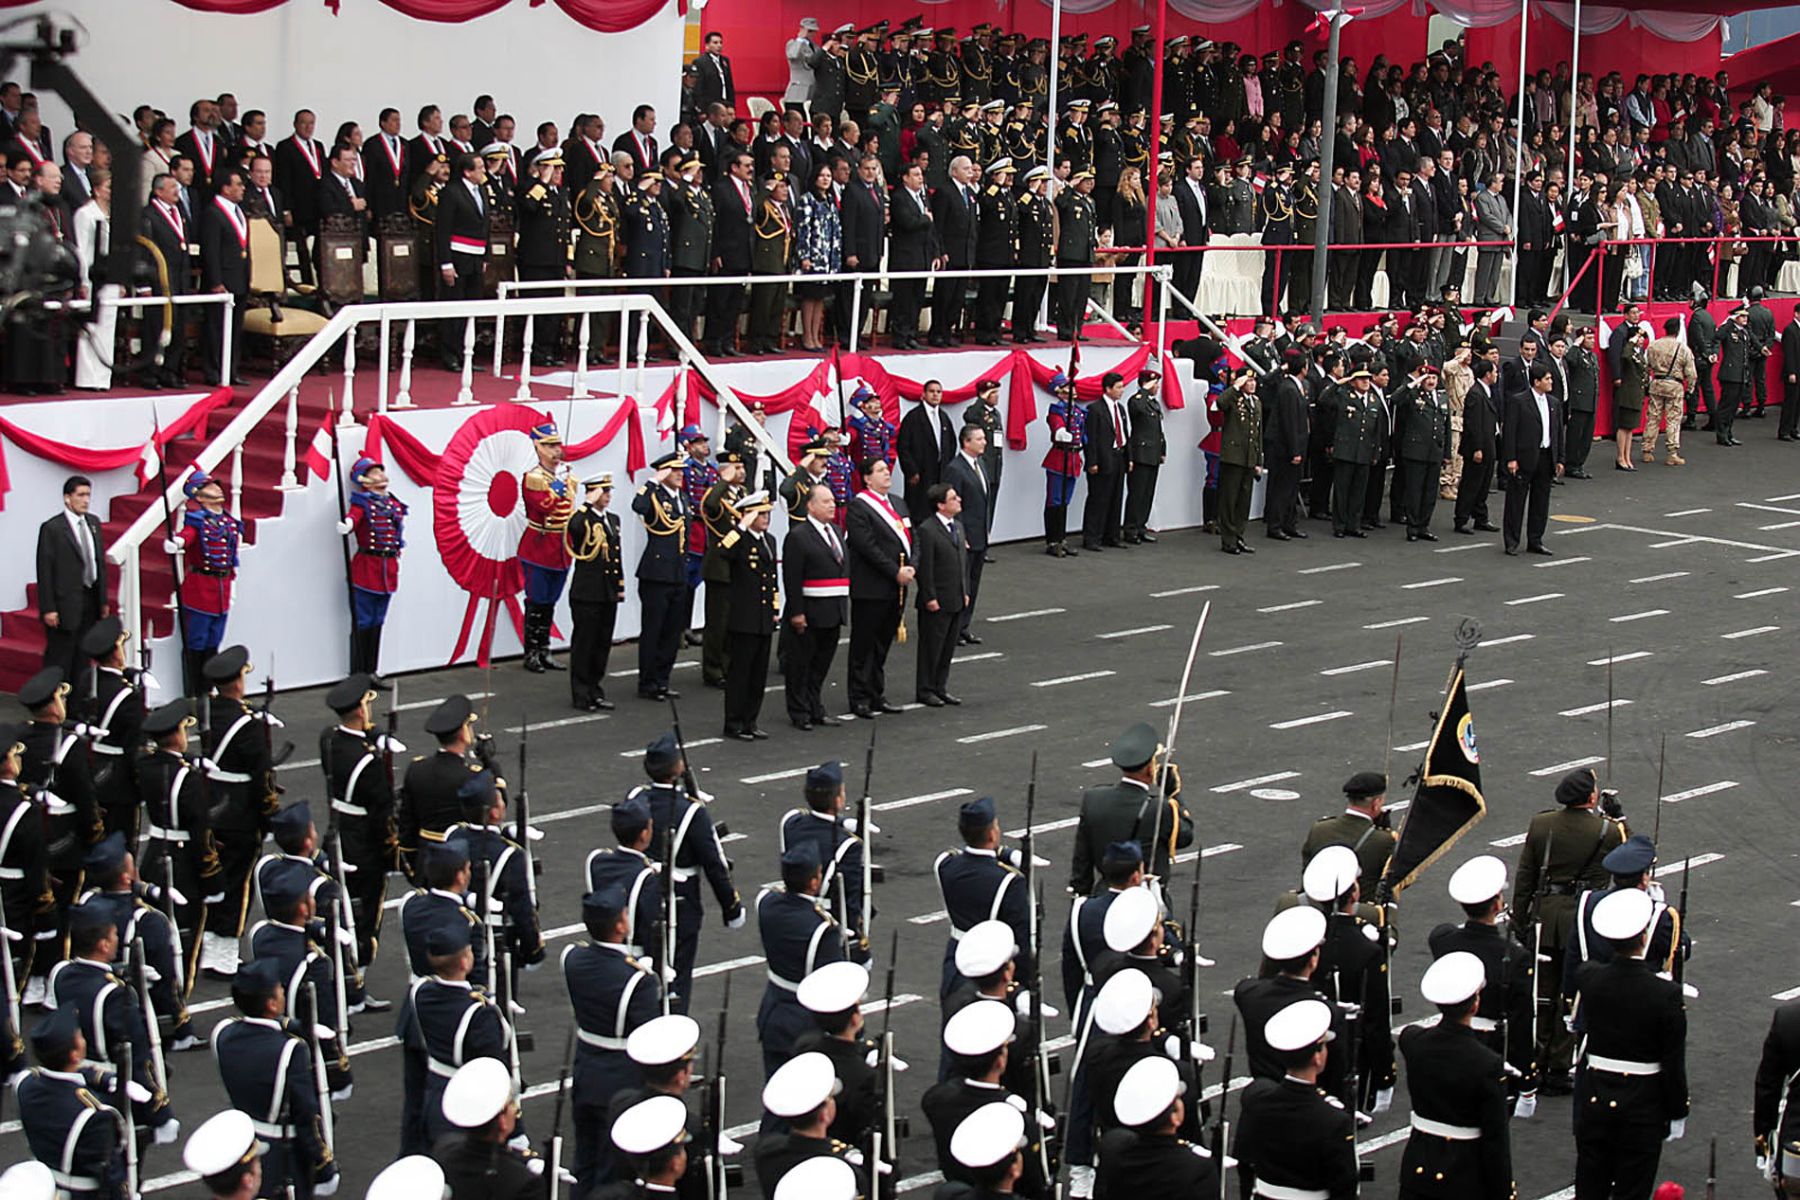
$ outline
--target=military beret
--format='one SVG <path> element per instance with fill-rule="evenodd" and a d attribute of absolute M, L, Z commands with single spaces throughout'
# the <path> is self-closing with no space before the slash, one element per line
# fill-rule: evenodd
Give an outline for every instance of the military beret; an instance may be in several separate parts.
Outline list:
<path fill-rule="evenodd" d="M 1365 799 L 1383 794 L 1387 787 L 1386 776 L 1379 772 L 1369 771 L 1361 771 L 1352 775 L 1343 786 L 1344 795 L 1353 799 Z"/>
<path fill-rule="evenodd" d="M 126 846 L 123 831 L 116 831 L 90 847 L 84 859 L 84 867 L 88 870 L 112 874 L 118 872 L 123 866 L 126 854 Z"/>
<path fill-rule="evenodd" d="M 247 649 L 241 645 L 235 645 L 218 652 L 207 661 L 203 669 L 203 674 L 206 680 L 213 683 L 223 683 L 237 678 L 246 672 L 251 665 Z"/>
<path fill-rule="evenodd" d="M 355 711 L 369 694 L 388 690 L 388 685 L 375 679 L 369 673 L 359 672 L 351 675 L 334 686 L 326 693 L 325 702 L 332 711 L 343 714 Z"/>
<path fill-rule="evenodd" d="M 644 759 L 644 770 L 651 775 L 659 775 L 671 769 L 681 757 L 680 748 L 673 731 L 666 731 L 647 744 Z"/>
<path fill-rule="evenodd" d="M 261 958 L 240 965 L 231 982 L 231 992 L 246 997 L 268 997 L 283 985 L 281 964 L 273 958 Z"/>
<path fill-rule="evenodd" d="M 804 786 L 807 791 L 822 790 L 829 788 L 835 788 L 843 783 L 844 776 L 842 764 L 834 759 L 808 769 L 806 773 Z"/>
<path fill-rule="evenodd" d="M 80 1012 L 75 1006 L 69 1005 L 52 1010 L 35 1024 L 29 1036 L 34 1052 L 41 1063 L 59 1063 L 74 1046 L 76 1037 L 80 1030 Z"/>
<path fill-rule="evenodd" d="M 1557 803 L 1567 806 L 1586 803 L 1591 797 L 1596 789 L 1597 780 L 1593 770 L 1584 767 L 1575 769 L 1566 774 L 1556 787 L 1555 796 Z"/>
<path fill-rule="evenodd" d="M 466 919 L 451 912 L 448 919 L 440 921 L 426 930 L 425 949 L 428 957 L 446 957 L 457 954 L 472 945 L 472 927 Z"/>
<path fill-rule="evenodd" d="M 313 819 L 309 804 L 305 801 L 301 800 L 280 810 L 269 819 L 270 833 L 279 840 L 285 835 L 303 836 L 313 824 Z"/>
<path fill-rule="evenodd" d="M 29 711 L 35 711 L 49 704 L 58 694 L 67 688 L 61 667 L 51 666 L 44 668 L 31 676 L 19 690 L 18 698 L 22 706 Z"/>
<path fill-rule="evenodd" d="M 1610 873 L 1616 876 L 1638 875 L 1650 869 L 1657 857 L 1656 846 L 1649 836 L 1635 833 L 1606 855 L 1602 860 L 1602 866 Z"/>
<path fill-rule="evenodd" d="M 88 658 L 97 660 L 108 656 L 126 635 L 122 621 L 116 615 L 103 618 L 90 628 L 81 638 L 79 649 Z"/>
<path fill-rule="evenodd" d="M 426 732 L 435 735 L 453 734 L 464 726 L 474 715 L 472 703 L 467 695 L 457 694 L 447 698 L 434 709 L 427 719 L 424 726 Z"/>
<path fill-rule="evenodd" d="M 1137 722 L 1129 727 L 1116 738 L 1112 746 L 1111 757 L 1114 765 L 1123 770 L 1130 771 L 1140 769 L 1152 760 L 1159 746 L 1158 736 L 1152 726 L 1145 722 Z"/>

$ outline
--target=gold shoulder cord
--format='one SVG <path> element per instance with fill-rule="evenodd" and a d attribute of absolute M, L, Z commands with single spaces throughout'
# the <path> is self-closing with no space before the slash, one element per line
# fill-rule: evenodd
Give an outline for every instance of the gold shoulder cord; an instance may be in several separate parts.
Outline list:
<path fill-rule="evenodd" d="M 563 532 L 565 550 L 577 561 L 592 561 L 609 547 L 604 518 L 597 519 L 587 528 L 583 538 L 583 546 L 576 548 L 570 540 L 569 526 L 565 526 Z"/>

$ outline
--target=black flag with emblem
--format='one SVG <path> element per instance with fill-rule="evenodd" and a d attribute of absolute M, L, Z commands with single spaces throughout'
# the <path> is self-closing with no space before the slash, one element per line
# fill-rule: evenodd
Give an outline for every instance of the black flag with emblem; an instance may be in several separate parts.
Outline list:
<path fill-rule="evenodd" d="M 1479 754 L 1461 658 L 1452 671 L 1444 704 L 1425 755 L 1422 772 L 1380 887 L 1385 899 L 1402 891 L 1487 814 L 1481 786 Z"/>

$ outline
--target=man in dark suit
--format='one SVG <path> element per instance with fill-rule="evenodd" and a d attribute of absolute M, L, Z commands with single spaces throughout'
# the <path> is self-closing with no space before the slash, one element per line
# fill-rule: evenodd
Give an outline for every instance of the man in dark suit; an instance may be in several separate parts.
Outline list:
<path fill-rule="evenodd" d="M 235 300 L 228 317 L 224 313 L 210 314 L 203 320 L 203 349 L 207 379 L 238 383 L 237 363 L 241 355 L 243 319 L 249 287 L 248 218 L 242 206 L 247 190 L 245 173 L 238 167 L 225 167 L 218 173 L 218 192 L 203 209 L 200 221 L 201 284 L 204 291 L 233 294 Z M 224 361 L 224 332 L 226 319 L 232 323 L 231 356 L 229 363 Z"/>
<path fill-rule="evenodd" d="M 920 642 L 917 663 L 917 702 L 930 707 L 961 704 L 960 699 L 947 692 L 948 675 L 957 640 L 954 635 L 969 598 L 968 566 L 969 554 L 963 523 L 958 519 L 963 507 L 958 491 L 946 483 L 936 483 L 926 491 L 924 501 L 932 515 L 923 519 L 916 528 L 917 605 L 920 625 Z"/>
<path fill-rule="evenodd" d="M 751 273 L 752 230 L 755 210 L 754 159 L 748 152 L 728 153 L 726 167 L 713 185 L 713 267 L 720 276 L 742 276 Z M 744 289 L 742 284 L 718 284 L 707 288 L 704 351 L 709 357 L 733 356 L 736 325 L 743 307 Z"/>
<path fill-rule="evenodd" d="M 1503 411 L 1501 457 L 1505 472 L 1506 497 L 1503 521 L 1505 551 L 1510 555 L 1518 554 L 1522 525 L 1528 552 L 1547 556 L 1553 553 L 1542 543 L 1547 524 L 1552 481 L 1563 474 L 1563 432 L 1560 408 L 1552 395 L 1553 371 L 1546 363 L 1532 365 L 1526 393 L 1521 397 L 1508 397 Z"/>
<path fill-rule="evenodd" d="M 988 547 L 992 505 L 994 501 L 993 481 L 983 460 L 987 446 L 986 430 L 971 423 L 960 430 L 958 452 L 944 468 L 943 482 L 952 487 L 959 498 L 963 517 L 961 523 L 967 551 L 966 584 L 968 600 L 962 611 L 956 642 L 960 645 L 980 645 L 981 639 L 970 631 Z"/>
<path fill-rule="evenodd" d="M 901 711 L 885 697 L 885 664 L 903 615 L 904 591 L 914 580 L 914 536 L 907 508 L 890 493 L 893 478 L 891 468 L 884 458 L 865 458 L 859 468 L 863 488 L 849 504 L 846 518 L 849 564 L 851 626 L 848 675 L 848 693 L 853 716 L 872 720 L 877 714 Z"/>
<path fill-rule="evenodd" d="M 1463 426 L 1459 441 L 1459 453 L 1463 460 L 1456 501 L 1454 530 L 1463 534 L 1499 531 L 1488 519 L 1487 499 L 1495 476 L 1497 460 L 1497 432 L 1500 403 L 1496 394 L 1498 367 L 1489 357 L 1478 355 L 1469 363 L 1475 379 L 1464 396 Z"/>
<path fill-rule="evenodd" d="M 400 136 L 401 115 L 396 108 L 381 109 L 376 135 L 366 140 L 362 148 L 363 178 L 373 219 L 377 222 L 389 214 L 406 214 L 412 181 L 406 143 Z"/>
<path fill-rule="evenodd" d="M 75 474 L 63 482 L 63 511 L 45 521 L 39 528 L 36 556 L 38 607 L 47 633 L 43 665 L 61 667 L 66 679 L 76 680 L 77 651 L 83 634 L 106 614 L 106 565 L 101 520 L 89 511 L 92 490 L 89 478 Z"/>
<path fill-rule="evenodd" d="M 842 628 L 849 616 L 849 584 L 846 547 L 835 526 L 836 502 L 829 487 L 813 487 L 807 493 L 805 519 L 791 522 L 783 546 L 782 565 L 785 600 L 780 655 L 785 681 L 785 697 L 789 720 L 801 731 L 810 731 L 816 726 L 836 727 L 841 722 L 824 711 L 821 689 L 833 663 Z"/>
<path fill-rule="evenodd" d="M 694 100 L 697 108 L 703 113 L 711 103 L 721 103 L 734 112 L 737 98 L 730 59 L 723 53 L 724 36 L 715 30 L 704 34 L 702 54 L 694 61 L 696 79 Z"/>
<path fill-rule="evenodd" d="M 357 217 L 366 233 L 369 206 L 364 182 L 354 176 L 355 148 L 340 144 L 331 154 L 328 173 L 307 188 L 312 197 L 310 207 L 315 222 L 323 217 L 337 215 Z M 298 197 L 292 200 L 297 227 L 300 222 Z"/>
<path fill-rule="evenodd" d="M 188 247 L 197 234 L 179 207 L 179 185 L 171 174 L 158 174 L 151 182 L 151 199 L 144 209 L 141 232 L 154 243 L 167 269 L 167 280 L 171 295 L 185 294 L 189 290 Z M 151 361 L 141 382 L 147 387 L 180 386 L 185 352 L 184 324 L 178 308 L 173 319 L 169 345 L 163 349 L 160 366 Z M 148 344 L 160 341 L 164 317 L 161 308 L 152 307 L 146 310 L 144 338 Z"/>
<path fill-rule="evenodd" d="M 1791 441 L 1800 440 L 1800 309 L 1797 309 L 1789 323 L 1782 331 L 1780 341 L 1782 352 L 1781 377 L 1784 383 L 1783 400 L 1777 440 Z"/>
<path fill-rule="evenodd" d="M 939 188 L 933 199 L 933 214 L 944 259 L 944 268 L 951 272 L 970 270 L 974 267 L 979 227 L 977 203 L 974 181 L 976 169 L 967 157 L 958 155 L 949 165 L 950 179 L 946 187 Z M 952 336 L 960 343 L 959 329 L 970 280 L 952 275 L 943 275 L 934 284 L 932 302 L 932 327 L 929 343 L 935 347 L 946 348 L 952 345 Z"/>
<path fill-rule="evenodd" d="M 896 444 L 908 513 L 925 513 L 925 492 L 943 479 L 945 469 L 956 452 L 957 440 L 950 416 L 943 409 L 943 386 L 936 380 L 929 380 L 923 385 L 921 402 L 903 417 L 898 428 Z"/>
<path fill-rule="evenodd" d="M 228 141 L 219 131 L 219 111 L 215 101 L 203 99 L 194 102 L 190 107 L 190 128 L 175 140 L 175 150 L 195 162 L 195 176 L 192 185 L 198 201 L 204 203 L 219 186 L 222 173 L 228 162 Z"/>
<path fill-rule="evenodd" d="M 922 272 L 937 269 L 943 262 L 938 233 L 924 185 L 923 172 L 916 164 L 907 165 L 889 201 L 889 221 L 890 239 L 888 270 L 896 272 Z M 923 303 L 926 282 L 922 279 L 893 279 L 889 316 L 889 326 L 895 350 L 917 349 L 918 315 Z M 910 482 L 906 486 L 909 499 L 918 496 Z"/>
<path fill-rule="evenodd" d="M 406 166 L 409 180 L 418 178 L 440 154 L 453 154 L 457 148 L 443 135 L 444 122 L 440 109 L 433 104 L 421 107 L 417 117 L 418 134 L 406 142 Z"/>
<path fill-rule="evenodd" d="M 1206 246 L 1209 237 L 1208 198 L 1204 176 L 1206 163 L 1202 157 L 1189 160 L 1184 176 L 1176 182 L 1173 190 L 1182 222 L 1181 237 L 1183 246 Z M 1185 253 L 1176 256 L 1175 287 L 1191 299 L 1196 296 L 1203 255 L 1199 253 Z"/>
<path fill-rule="evenodd" d="M 612 147 L 615 152 L 624 152 L 630 154 L 639 175 L 658 169 L 659 147 L 654 132 L 656 125 L 656 110 L 648 104 L 640 104 L 633 110 L 632 127 L 615 139 Z"/>
<path fill-rule="evenodd" d="M 853 179 L 844 186 L 840 205 L 844 273 L 871 272 L 878 269 L 886 236 L 887 200 L 881 188 L 879 159 L 872 154 L 858 161 Z M 840 338 L 847 341 L 852 287 L 847 284 L 839 286 Z"/>
<path fill-rule="evenodd" d="M 491 220 L 484 187 L 486 178 L 484 161 L 475 154 L 460 154 L 453 165 L 456 176 L 441 189 L 434 229 L 434 258 L 439 277 L 436 282 L 437 300 L 472 299 L 480 296 Z M 440 348 L 446 370 L 460 371 L 465 332 L 464 318 L 447 318 L 440 322 Z"/>
<path fill-rule="evenodd" d="M 1102 379 L 1103 396 L 1088 406 L 1085 427 L 1084 459 L 1088 477 L 1088 489 L 1083 518 L 1083 550 L 1122 546 L 1122 508 L 1125 478 L 1131 468 L 1127 452 L 1130 430 L 1123 395 L 1124 377 L 1116 372 L 1108 372 Z"/>
<path fill-rule="evenodd" d="M 292 136 L 276 144 L 273 154 L 274 184 L 287 199 L 293 215 L 292 235 L 296 240 L 304 278 L 309 277 L 312 240 L 317 236 L 320 216 L 320 183 L 328 169 L 326 148 L 313 135 L 316 119 L 312 110 L 302 109 L 295 113 Z"/>
<path fill-rule="evenodd" d="M 1269 386 L 1264 404 L 1263 449 L 1267 480 L 1265 499 L 1265 524 L 1267 538 L 1280 541 L 1308 536 L 1297 527 L 1299 487 L 1309 438 L 1309 414 L 1304 379 L 1310 364 L 1309 355 L 1297 347 L 1290 347 L 1284 354 L 1280 376 L 1267 379 Z"/>

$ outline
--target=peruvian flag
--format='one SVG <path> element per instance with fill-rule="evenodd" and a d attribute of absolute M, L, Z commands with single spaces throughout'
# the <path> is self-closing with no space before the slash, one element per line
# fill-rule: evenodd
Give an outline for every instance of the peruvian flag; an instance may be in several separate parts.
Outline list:
<path fill-rule="evenodd" d="M 329 412 L 313 437 L 305 456 L 305 465 L 314 478 L 328 479 L 332 473 L 332 453 L 331 416 Z"/>
<path fill-rule="evenodd" d="M 1255 192 L 1260 193 L 1264 190 L 1269 181 L 1268 176 L 1264 173 L 1259 171 L 1253 176 L 1252 183 Z"/>

